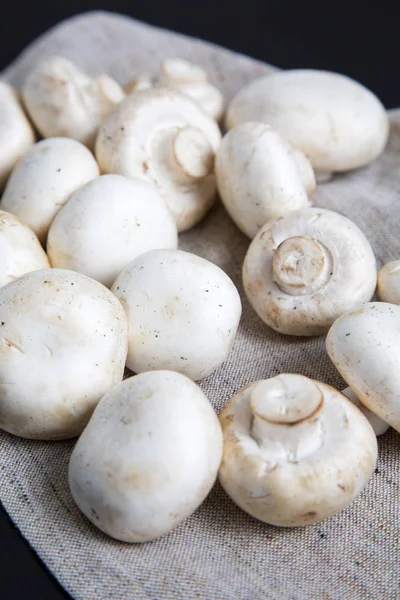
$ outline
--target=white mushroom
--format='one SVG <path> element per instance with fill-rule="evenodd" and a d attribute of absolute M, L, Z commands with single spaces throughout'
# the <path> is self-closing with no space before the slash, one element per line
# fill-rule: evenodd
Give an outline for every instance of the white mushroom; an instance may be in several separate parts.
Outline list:
<path fill-rule="evenodd" d="M 87 148 L 78 142 L 68 138 L 50 138 L 39 142 L 32 147 L 17 164 L 11 175 L 1 200 L 0 208 L 20 217 L 35 233 L 43 245 L 46 240 L 48 230 L 57 213 L 75 191 L 85 184 L 99 175 L 99 169 L 93 156 Z"/>
<path fill-rule="evenodd" d="M 98 401 L 111 387 L 122 380 L 127 352 L 127 324 L 123 309 L 112 293 L 99 283 L 81 274 L 59 269 L 45 269 L 27 274 L 0 289 L 0 428 L 15 435 L 35 439 L 65 439 L 79 435 L 87 423 Z"/>
<path fill-rule="evenodd" d="M 338 213 L 320 208 L 307 208 L 289 213 L 264 225 L 250 245 L 243 265 L 243 283 L 248 299 L 262 320 L 273 329 L 281 333 L 299 336 L 319 335 L 325 333 L 338 316 L 370 300 L 374 292 L 376 284 L 376 265 L 373 252 L 365 236 L 353 222 Z"/>
<path fill-rule="evenodd" d="M 96 145 L 96 156 L 103 173 L 115 173 L 134 178 L 138 177 L 154 183 L 165 199 L 177 223 L 178 231 L 186 230 L 196 224 L 206 213 L 214 202 L 216 194 L 216 185 L 213 173 L 214 154 L 220 143 L 220 131 L 215 122 L 202 111 L 194 101 L 178 92 L 164 88 L 154 88 L 138 92 L 127 97 L 100 127 Z"/>
<path fill-rule="evenodd" d="M 69 269 L 83 273 L 110 287 L 118 274 L 135 257 L 149 250 L 160 248 L 176 249 L 178 244 L 176 224 L 164 200 L 150 183 L 137 179 L 128 179 L 119 175 L 104 175 L 93 180 L 76 192 L 57 215 L 50 228 L 47 243 L 47 250 L 52 266 Z"/>
<path fill-rule="evenodd" d="M 260 121 L 266 123 L 275 129 L 295 147 L 303 151 L 310 160 L 314 170 L 327 172 L 344 171 L 364 166 L 375 159 L 383 150 L 388 139 L 389 127 L 388 116 L 382 104 L 372 92 L 357 82 L 345 76 L 330 72 L 314 70 L 290 70 L 275 73 L 258 79 L 242 89 L 231 102 L 227 111 L 226 121 L 228 129 L 248 121 Z"/>
<path fill-rule="evenodd" d="M 167 58 L 161 64 L 161 69 L 159 74 L 155 75 L 144 73 L 133 79 L 125 86 L 126 93 L 130 93 L 156 86 L 164 86 L 178 91 L 190 97 L 197 102 L 206 113 L 212 118 L 217 121 L 221 120 L 224 110 L 224 99 L 221 91 L 209 82 L 207 73 L 201 67 L 181 58 Z"/>
<path fill-rule="evenodd" d="M 0 287 L 5 285 L 23 275 L 29 272 L 50 267 L 47 256 L 34 233 L 23 223 L 15 216 L 0 209 Z"/>
<path fill-rule="evenodd" d="M 367 419 L 372 427 L 374 431 L 377 436 L 382 435 L 389 429 L 389 425 L 375 414 L 365 407 L 350 387 L 348 387 L 341 391 L 364 415 Z"/>
<path fill-rule="evenodd" d="M 395 429 L 400 432 L 400 307 L 392 304 L 376 302 L 367 304 L 357 310 L 347 312 L 337 319 L 330 329 L 326 341 L 326 346 L 328 354 L 343 378 L 353 390 L 363 405 Z"/>
<path fill-rule="evenodd" d="M 110 289 L 122 303 L 128 318 L 129 335 L 127 366 L 135 373 L 152 370 L 167 369 L 180 372 L 195 380 L 205 378 L 225 361 L 233 345 L 241 314 L 241 302 L 236 288 L 230 278 L 216 265 L 193 254 L 176 250 L 154 250 L 139 256 L 125 267 Z"/>
<path fill-rule="evenodd" d="M 17 92 L 10 86 L 5 83 L 0 81 L 0 190 L 4 185 L 9 175 L 14 166 L 21 157 L 35 141 L 35 136 L 32 128 L 21 106 Z"/>
<path fill-rule="evenodd" d="M 317 185 L 316 177 L 310 161 L 303 152 L 295 148 L 291 147 L 292 153 L 294 157 L 306 192 L 309 197 L 316 191 Z"/>
<path fill-rule="evenodd" d="M 70 489 L 77 505 L 90 521 L 106 534 L 126 542 L 146 542 L 166 534 L 192 514 L 204 500 L 214 484 L 222 455 L 222 435 L 218 419 L 211 405 L 199 387 L 183 375 L 169 371 L 157 371 L 132 377 L 115 387 L 102 399 L 74 449 L 70 460 L 69 475 Z"/>
<path fill-rule="evenodd" d="M 300 152 L 296 156 L 288 143 L 267 125 L 252 122 L 240 125 L 234 128 L 224 137 L 216 155 L 215 168 L 219 193 L 226 209 L 238 227 L 247 235 L 252 238 L 267 221 L 293 210 L 307 207 L 311 204 L 308 199 L 303 177 L 310 188 L 310 175 L 305 165 L 306 157 L 299 159 Z"/>
<path fill-rule="evenodd" d="M 377 287 L 376 292 L 378 297 L 381 301 L 393 304 L 400 305 L 400 260 L 396 260 L 388 263 L 381 268 L 378 273 Z"/>
<path fill-rule="evenodd" d="M 30 116 L 43 137 L 65 136 L 81 142 L 90 148 L 93 147 L 99 124 L 126 95 L 117 82 L 104 74 L 92 78 L 66 58 L 55 56 L 42 60 L 28 75 L 22 90 L 24 101 Z"/>
<path fill-rule="evenodd" d="M 377 441 L 373 429 L 359 410 L 342 394 L 326 384 L 293 374 L 283 374 L 271 379 L 252 383 L 232 397 L 219 415 L 224 437 L 224 452 L 219 474 L 220 482 L 228 494 L 241 508 L 254 517 L 272 525 L 291 527 L 308 525 L 328 518 L 347 507 L 363 489 L 373 473 L 377 456 Z"/>

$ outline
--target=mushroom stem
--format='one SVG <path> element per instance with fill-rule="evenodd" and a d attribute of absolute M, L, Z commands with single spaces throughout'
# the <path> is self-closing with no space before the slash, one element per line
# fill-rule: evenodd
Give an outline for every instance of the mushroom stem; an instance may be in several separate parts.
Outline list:
<path fill-rule="evenodd" d="M 315 292 L 328 283 L 332 272 L 332 257 L 328 249 L 318 241 L 307 236 L 297 236 L 285 239 L 274 252 L 272 265 L 273 273 L 273 280 L 283 292 L 295 296 L 311 294 Z"/>
<path fill-rule="evenodd" d="M 313 381 L 300 376 L 282 374 L 274 378 L 259 382 L 253 387 L 250 398 L 250 409 L 253 417 L 251 431 L 253 438 L 266 453 L 277 461 L 284 460 L 295 462 L 311 454 L 321 447 L 324 433 L 322 423 L 318 418 L 318 414 L 323 405 L 323 396 L 321 391 Z"/>

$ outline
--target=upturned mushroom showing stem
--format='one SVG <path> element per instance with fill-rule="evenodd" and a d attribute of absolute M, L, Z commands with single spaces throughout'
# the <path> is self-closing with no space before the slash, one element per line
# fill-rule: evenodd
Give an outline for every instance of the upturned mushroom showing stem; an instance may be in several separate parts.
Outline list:
<path fill-rule="evenodd" d="M 359 410 L 339 392 L 326 384 L 293 374 L 282 374 L 272 379 L 251 383 L 229 400 L 219 416 L 224 436 L 224 452 L 219 474 L 220 482 L 230 497 L 244 510 L 261 521 L 278 526 L 302 526 L 322 521 L 347 507 L 361 491 L 373 473 L 377 456 L 377 442 L 373 429 Z"/>
<path fill-rule="evenodd" d="M 330 326 L 342 313 L 370 300 L 376 286 L 376 262 L 371 248 L 364 235 L 352 221 L 337 213 L 323 209 L 307 208 L 288 213 L 265 224 L 258 233 L 249 247 L 243 266 L 243 280 L 245 291 L 250 302 L 263 321 L 272 328 L 281 333 L 300 336 L 318 335 L 327 332 Z"/>

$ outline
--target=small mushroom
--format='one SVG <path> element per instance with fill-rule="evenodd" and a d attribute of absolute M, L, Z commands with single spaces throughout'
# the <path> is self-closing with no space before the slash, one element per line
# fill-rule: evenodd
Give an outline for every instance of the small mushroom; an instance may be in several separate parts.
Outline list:
<path fill-rule="evenodd" d="M 121 302 L 128 317 L 129 339 L 127 366 L 135 373 L 152 370 L 167 369 L 182 373 L 194 380 L 205 378 L 215 370 L 226 360 L 233 345 L 241 314 L 241 304 L 238 292 L 228 275 L 214 264 L 196 255 L 177 250 L 154 250 L 139 256 L 127 265 L 116 279 L 111 290 Z"/>
<path fill-rule="evenodd" d="M 103 74 L 93 78 L 89 77 L 86 73 L 64 57 L 52 56 L 42 61 L 28 74 L 22 91 L 25 104 L 30 116 L 43 137 L 52 137 L 65 136 L 76 140 L 93 149 L 99 124 L 126 95 L 117 82 Z"/>
<path fill-rule="evenodd" d="M 34 144 L 19 162 L 11 174 L 0 204 L 2 209 L 18 216 L 35 232 L 42 244 L 45 244 L 49 228 L 57 213 L 75 191 L 85 184 L 99 175 L 98 166 L 93 156 L 87 148 L 75 140 L 64 138 L 50 138 Z"/>
<path fill-rule="evenodd" d="M 376 96 L 362 85 L 346 76 L 330 72 L 314 70 L 289 70 L 279 72 L 257 79 L 244 88 L 234 97 L 227 110 L 226 124 L 228 128 L 250 121 L 260 121 L 268 124 L 308 157 L 316 173 L 318 182 L 318 171 L 323 171 L 326 178 L 332 172 L 345 171 L 363 166 L 369 163 L 381 154 L 387 142 L 389 131 L 389 119 L 384 107 Z"/>
<path fill-rule="evenodd" d="M 291 212 L 265 224 L 251 243 L 245 258 L 243 269 L 243 284 L 248 299 L 262 320 L 273 329 L 284 334 L 300 336 L 320 335 L 327 332 L 332 323 L 343 313 L 371 300 L 376 284 L 376 265 L 373 252 L 365 236 L 353 222 L 338 213 L 320 208 L 306 208 Z"/>
<path fill-rule="evenodd" d="M 389 428 L 389 425 L 375 414 L 365 407 L 350 387 L 346 387 L 341 393 L 343 394 L 362 412 L 369 422 L 377 436 L 383 435 Z"/>
<path fill-rule="evenodd" d="M 295 156 L 289 144 L 268 126 L 261 123 L 250 122 L 235 127 L 224 137 L 216 155 L 215 167 L 219 194 L 226 209 L 238 227 L 247 235 L 252 238 L 267 221 L 293 210 L 310 206 L 305 187 L 305 180 L 308 187 L 313 186 L 310 182 L 312 170 L 305 156 L 298 151 Z"/>
<path fill-rule="evenodd" d="M 128 179 L 119 175 L 104 175 L 93 180 L 77 191 L 58 213 L 50 228 L 47 243 L 47 250 L 52 266 L 69 269 L 83 273 L 110 287 L 122 269 L 137 256 L 149 250 L 160 248 L 176 249 L 178 244 L 176 224 L 164 200 L 152 185 L 139 179 Z"/>
<path fill-rule="evenodd" d="M 44 269 L 26 274 L 0 289 L 0 428 L 19 437 L 47 440 L 56 440 L 69 438 L 79 435 L 86 425 L 98 401 L 111 387 L 122 380 L 127 352 L 127 323 L 123 309 L 112 293 L 99 283 L 81 274 L 61 269 Z"/>
<path fill-rule="evenodd" d="M 0 82 L 0 190 L 4 186 L 10 173 L 14 166 L 21 157 L 35 141 L 35 136 L 32 128 L 23 110 L 17 93 L 15 89 L 3 82 Z"/>
<path fill-rule="evenodd" d="M 109 391 L 100 402 L 74 449 L 70 459 L 69 474 L 70 489 L 77 505 L 90 521 L 103 532 L 116 539 L 127 542 L 146 542 L 167 534 L 192 514 L 205 499 L 215 482 L 222 454 L 222 435 L 218 419 L 210 403 L 197 385 L 182 375 L 169 371 L 156 371 L 129 378 Z"/>
<path fill-rule="evenodd" d="M 376 293 L 378 297 L 381 301 L 393 304 L 400 305 L 400 260 L 396 260 L 388 263 L 381 268 L 378 273 L 378 277 Z"/>
<path fill-rule="evenodd" d="M 50 267 L 48 259 L 39 241 L 33 232 L 15 216 L 0 209 L 0 287 L 5 285 L 23 275 L 29 272 L 47 268 Z"/>
<path fill-rule="evenodd" d="M 221 91 L 209 82 L 207 73 L 201 67 L 181 58 L 168 58 L 161 63 L 161 72 L 157 75 L 152 75 L 146 72 L 135 78 L 125 86 L 125 92 L 130 93 L 155 86 L 164 86 L 181 92 L 195 100 L 208 115 L 218 122 L 222 117 L 224 109 L 224 99 Z"/>
<path fill-rule="evenodd" d="M 102 172 L 119 174 L 133 178 L 141 178 L 153 183 L 164 197 L 175 220 L 179 231 L 189 229 L 202 219 L 213 203 L 216 195 L 216 184 L 213 172 L 214 154 L 219 145 L 221 136 L 217 124 L 201 110 L 193 100 L 176 91 L 164 88 L 151 88 L 129 95 L 101 125 L 96 144 L 96 156 Z"/>
<path fill-rule="evenodd" d="M 328 355 L 342 376 L 365 407 L 400 432 L 400 306 L 381 302 L 371 302 L 356 310 L 347 312 L 335 321 L 328 333 L 326 344 Z"/>
<path fill-rule="evenodd" d="M 307 525 L 327 519 L 347 507 L 363 489 L 374 471 L 377 455 L 377 441 L 373 429 L 359 410 L 342 394 L 326 384 L 295 374 L 283 374 L 270 379 L 251 383 L 229 400 L 219 416 L 224 438 L 223 457 L 219 473 L 220 482 L 232 500 L 253 517 L 272 525 L 290 527 Z"/>

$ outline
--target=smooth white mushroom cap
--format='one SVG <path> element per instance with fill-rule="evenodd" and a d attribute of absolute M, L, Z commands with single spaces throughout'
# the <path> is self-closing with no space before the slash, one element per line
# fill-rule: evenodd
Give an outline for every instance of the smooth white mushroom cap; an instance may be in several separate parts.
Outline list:
<path fill-rule="evenodd" d="M 313 169 L 311 163 L 304 153 L 296 148 L 291 147 L 293 155 L 297 164 L 298 169 L 306 192 L 309 197 L 314 193 L 317 187 L 317 182 L 315 174 Z"/>
<path fill-rule="evenodd" d="M 261 123 L 250 122 L 235 127 L 224 136 L 216 155 L 215 167 L 219 194 L 226 209 L 238 227 L 247 235 L 252 238 L 267 221 L 293 210 L 310 206 L 300 168 L 291 147 L 282 137 L 268 126 Z M 309 174 L 304 176 L 308 180 Z"/>
<path fill-rule="evenodd" d="M 90 148 L 93 147 L 99 124 L 126 95 L 117 82 L 104 74 L 92 78 L 70 61 L 63 57 L 53 56 L 42 61 L 28 74 L 22 91 L 24 101 L 30 116 L 41 134 L 45 137 L 65 136 L 81 142 Z"/>
<path fill-rule="evenodd" d="M 93 524 L 110 536 L 126 542 L 145 542 L 166 534 L 191 515 L 204 500 L 214 484 L 222 455 L 222 435 L 218 419 L 211 405 L 199 387 L 183 375 L 169 371 L 158 371 L 129 378 L 105 395 L 75 447 L 70 460 L 69 481 L 72 494 L 79 508 Z"/>
<path fill-rule="evenodd" d="M 348 506 L 361 491 L 372 475 L 377 457 L 377 442 L 373 429 L 359 410 L 342 394 L 328 385 L 295 374 L 282 374 L 274 378 L 250 384 L 229 400 L 219 416 L 224 438 L 223 457 L 219 473 L 220 482 L 230 497 L 244 510 L 257 519 L 278 526 L 304 526 L 327 519 Z"/>
<path fill-rule="evenodd" d="M 202 111 L 196 103 L 179 92 L 165 88 L 152 88 L 137 92 L 127 97 L 109 117 L 101 125 L 96 143 L 96 156 L 102 173 L 117 173 L 127 177 L 144 179 L 154 184 L 165 199 L 180 231 L 188 229 L 198 222 L 208 211 L 215 199 L 216 193 L 215 177 L 213 173 L 214 154 L 220 143 L 221 134 L 216 123 Z"/>
<path fill-rule="evenodd" d="M 158 248 L 176 249 L 178 244 L 176 224 L 164 200 L 153 186 L 146 182 L 138 179 L 128 179 L 119 175 L 104 175 L 93 180 L 76 192 L 57 215 L 50 228 L 47 243 L 47 250 L 52 266 L 69 269 L 83 273 L 110 287 L 122 269 L 137 256 L 147 251 Z"/>
<path fill-rule="evenodd" d="M 252 242 L 246 255 L 243 268 L 243 284 L 248 299 L 262 320 L 273 329 L 281 333 L 300 336 L 319 335 L 325 333 L 333 322 L 343 313 L 371 300 L 376 284 L 376 265 L 373 252 L 366 237 L 352 221 L 335 212 L 318 208 L 306 208 L 289 213 L 264 225 Z"/>
<path fill-rule="evenodd" d="M 27 438 L 40 439 L 63 439 L 73 437 L 81 433 L 101 397 L 114 385 L 122 380 L 127 350 L 127 324 L 123 309 L 112 293 L 99 283 L 81 274 L 59 269 L 45 269 L 27 274 L 0 289 L 0 428 L 12 434 Z"/>
<path fill-rule="evenodd" d="M 35 135 L 33 129 L 26 116 L 22 107 L 16 90 L 7 84 L 0 81 L 0 190 L 4 185 L 9 175 L 14 166 L 21 157 L 35 141 Z"/>
<path fill-rule="evenodd" d="M 326 342 L 327 353 L 344 379 L 355 393 L 363 405 L 400 432 L 400 307 L 387 303 L 376 302 L 367 304 L 357 310 L 343 314 L 332 326 L 329 331 Z"/>
<path fill-rule="evenodd" d="M 125 267 L 110 289 L 122 303 L 128 318 L 129 340 L 127 366 L 135 373 L 152 370 L 167 369 L 182 373 L 194 380 L 205 378 L 225 361 L 233 345 L 241 314 L 241 304 L 238 292 L 228 275 L 214 264 L 196 255 L 177 250 L 154 250 L 139 256 Z"/>
<path fill-rule="evenodd" d="M 57 213 L 75 191 L 99 175 L 98 166 L 93 156 L 87 148 L 75 140 L 64 138 L 50 138 L 41 141 L 34 145 L 23 157 L 12 172 L 1 200 L 0 208 L 20 217 L 35 233 L 43 245 L 46 240 L 48 230 Z"/>
<path fill-rule="evenodd" d="M 47 256 L 34 233 L 23 223 L 15 216 L 0 209 L 0 288 L 28 272 L 49 268 L 50 266 Z"/>
<path fill-rule="evenodd" d="M 375 414 L 365 407 L 350 387 L 346 387 L 341 393 L 343 394 L 362 412 L 369 422 L 377 436 L 384 434 L 389 428 L 389 425 Z"/>
<path fill-rule="evenodd" d="M 379 270 L 378 275 L 377 287 L 376 292 L 379 300 L 393 304 L 400 305 L 400 260 L 396 260 L 388 263 Z"/>
<path fill-rule="evenodd" d="M 389 119 L 384 107 L 376 96 L 362 85 L 346 76 L 330 72 L 314 70 L 289 70 L 275 73 L 258 79 L 246 86 L 234 97 L 227 110 L 226 122 L 228 129 L 248 121 L 260 121 L 266 123 L 275 129 L 295 147 L 303 151 L 310 160 L 314 170 L 329 171 L 345 171 L 363 166 L 374 160 L 383 150 L 387 142 L 389 131 Z"/>

